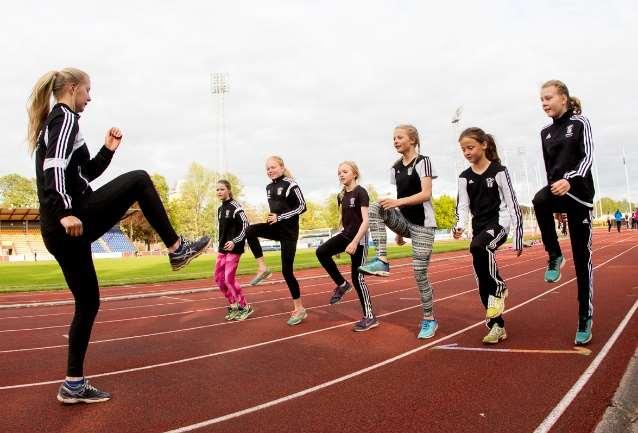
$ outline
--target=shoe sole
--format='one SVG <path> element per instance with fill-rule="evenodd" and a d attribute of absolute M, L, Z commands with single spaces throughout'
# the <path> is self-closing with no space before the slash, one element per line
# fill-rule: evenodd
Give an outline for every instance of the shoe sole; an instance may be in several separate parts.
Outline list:
<path fill-rule="evenodd" d="M 178 266 L 172 266 L 172 271 L 176 271 L 180 270 L 186 266 L 194 259 L 200 256 L 208 247 L 211 241 L 209 240 L 205 246 L 194 254 L 188 258 L 187 258 L 185 262 Z"/>
<path fill-rule="evenodd" d="M 379 322 L 377 322 L 371 325 L 366 328 L 358 328 L 354 327 L 352 328 L 354 332 L 364 332 L 377 327 L 379 326 Z"/>
<path fill-rule="evenodd" d="M 391 274 L 389 272 L 383 271 L 373 271 L 375 272 L 366 271 L 359 269 L 360 273 L 361 273 L 365 275 L 379 276 L 383 277 L 387 277 Z"/>
<path fill-rule="evenodd" d="M 112 398 L 110 397 L 103 398 L 99 399 L 92 399 L 70 398 L 66 398 L 59 395 L 57 395 L 57 400 L 60 402 L 64 404 L 68 404 L 87 403 L 87 404 L 104 402 L 109 400 Z"/>
<path fill-rule="evenodd" d="M 560 271 L 564 266 L 567 260 L 568 259 L 564 258 L 559 268 L 559 275 L 557 279 L 555 280 L 551 280 L 545 279 L 545 282 L 552 283 L 554 283 L 559 282 L 562 276 L 562 274 Z"/>

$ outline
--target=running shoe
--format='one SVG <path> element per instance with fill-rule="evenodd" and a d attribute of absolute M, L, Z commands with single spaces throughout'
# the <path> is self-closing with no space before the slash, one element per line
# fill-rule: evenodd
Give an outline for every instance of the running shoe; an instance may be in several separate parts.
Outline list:
<path fill-rule="evenodd" d="M 417 337 L 419 339 L 428 339 L 433 337 L 438 327 L 438 322 L 433 319 L 424 319 L 421 323 L 419 333 Z"/>
<path fill-rule="evenodd" d="M 349 292 L 352 288 L 352 287 L 349 282 L 346 281 L 340 286 L 335 287 L 333 294 L 329 302 L 331 304 L 335 304 L 339 302 L 345 294 Z"/>
<path fill-rule="evenodd" d="M 305 309 L 302 309 L 297 312 L 292 314 L 289 319 L 288 318 L 287 324 L 292 326 L 300 324 L 303 320 L 307 318 L 307 313 Z"/>
<path fill-rule="evenodd" d="M 550 256 L 547 269 L 544 275 L 544 280 L 551 283 L 558 282 L 561 277 L 561 268 L 565 265 L 566 259 L 561 255 L 557 256 Z"/>
<path fill-rule="evenodd" d="M 272 273 L 268 268 L 264 271 L 259 273 L 251 280 L 249 284 L 253 286 L 257 285 L 262 281 L 268 278 L 272 275 Z"/>
<path fill-rule="evenodd" d="M 507 339 L 507 335 L 506 331 L 504 327 L 500 327 L 496 322 L 492 327 L 487 335 L 482 340 L 484 344 L 496 344 L 500 341 Z"/>
<path fill-rule="evenodd" d="M 210 242 L 210 238 L 208 236 L 204 236 L 194 241 L 189 241 L 180 236 L 180 245 L 177 250 L 169 254 L 169 259 L 173 272 L 181 269 L 189 263 L 195 258 L 202 254 L 208 246 Z"/>
<path fill-rule="evenodd" d="M 353 326 L 353 331 L 358 332 L 362 332 L 367 331 L 375 327 L 379 326 L 379 323 L 375 316 L 370 318 L 364 317 Z"/>
<path fill-rule="evenodd" d="M 580 346 L 581 345 L 586 345 L 591 341 L 592 337 L 592 330 L 591 332 L 593 322 L 591 317 L 586 319 L 580 319 L 578 328 L 576 333 L 575 340 L 575 344 Z"/>
<path fill-rule="evenodd" d="M 494 295 L 489 295 L 488 300 L 488 305 L 486 311 L 486 318 L 489 319 L 497 317 L 503 314 L 505 310 L 505 300 L 507 296 L 507 291 L 505 290 L 500 297 L 492 296 Z"/>
<path fill-rule="evenodd" d="M 241 307 L 239 308 L 237 313 L 233 318 L 233 320 L 240 321 L 242 321 L 249 317 L 254 311 L 254 308 L 249 304 L 248 303 L 245 307 Z"/>
<path fill-rule="evenodd" d="M 231 305 L 227 307 L 227 313 L 225 317 L 225 320 L 229 321 L 234 320 L 235 316 L 239 313 L 239 306 L 237 305 Z"/>
<path fill-rule="evenodd" d="M 74 404 L 82 402 L 85 403 L 95 403 L 107 401 L 111 398 L 111 394 L 100 390 L 91 385 L 87 379 L 85 379 L 83 384 L 74 389 L 69 386 L 64 382 L 60 387 L 57 396 L 57 400 L 65 404 Z"/>
<path fill-rule="evenodd" d="M 381 260 L 377 256 L 373 260 L 363 265 L 358 268 L 361 273 L 371 275 L 382 276 L 386 277 L 389 276 L 390 267 L 389 264 Z"/>

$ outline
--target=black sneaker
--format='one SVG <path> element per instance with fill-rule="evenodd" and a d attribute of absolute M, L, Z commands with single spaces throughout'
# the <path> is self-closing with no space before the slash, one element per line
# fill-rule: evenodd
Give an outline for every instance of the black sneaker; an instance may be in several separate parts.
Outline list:
<path fill-rule="evenodd" d="M 85 403 L 95 403 L 107 401 L 111 398 L 111 394 L 100 390 L 91 385 L 88 380 L 85 379 L 84 383 L 75 390 L 67 386 L 65 381 L 60 387 L 57 396 L 57 400 L 65 404 L 74 404 L 82 402 Z"/>
<path fill-rule="evenodd" d="M 331 305 L 337 303 L 341 300 L 344 295 L 352 289 L 352 286 L 346 280 L 341 286 L 337 286 L 334 290 L 333 294 L 329 302 Z"/>
<path fill-rule="evenodd" d="M 180 245 L 176 251 L 169 254 L 169 260 L 173 271 L 179 270 L 188 264 L 192 260 L 202 254 L 208 246 L 210 242 L 210 238 L 208 236 L 204 236 L 199 239 L 194 241 L 185 240 L 183 237 L 180 237 Z"/>

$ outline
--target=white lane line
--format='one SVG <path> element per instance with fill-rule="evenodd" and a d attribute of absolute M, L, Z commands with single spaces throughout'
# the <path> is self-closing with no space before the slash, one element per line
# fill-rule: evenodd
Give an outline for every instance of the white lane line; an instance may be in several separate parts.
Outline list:
<path fill-rule="evenodd" d="M 139 371 L 203 359 L 223 354 L 236 352 L 275 343 L 330 330 L 357 323 L 353 321 L 316 330 L 251 345 L 214 353 L 162 363 L 111 372 L 97 374 L 89 377 L 100 377 Z M 0 390 L 45 385 L 60 382 L 55 380 L 28 384 L 1 386 Z M 478 289 L 475 288 L 434 300 L 437 303 L 476 291 Z M 383 317 L 416 308 L 421 307 L 420 302 L 419 304 L 379 315 L 376 317 Z M 540 267 L 509 278 L 511 279 L 518 278 L 546 268 Z M 381 294 L 375 296 L 384 296 L 409 290 L 413 290 L 417 287 L 409 287 L 407 288 Z M 239 322 L 225 322 L 209 325 L 204 325 L 192 329 L 199 329 Z M 179 332 L 175 330 L 151 334 L 149 335 L 161 335 Z M 467 277 L 469 275 L 463 275 L 440 281 L 441 282 Z M 104 340 L 107 341 L 124 340 L 133 338 L 135 337 L 123 337 L 118 339 Z M 329 305 L 321 305 L 323 306 L 310 307 L 306 309 L 332 307 Z M 258 320 L 269 316 L 264 316 L 246 320 Z M 276 316 L 286 314 L 290 312 L 272 314 L 271 316 Z M 357 298 L 346 302 L 358 302 Z M 51 347 L 67 347 L 61 345 Z M 17 349 L 13 351 L 23 351 L 23 349 Z M 188 328 L 184 330 L 192 330 Z"/>
<path fill-rule="evenodd" d="M 114 311 L 128 309 L 136 309 L 150 307 L 172 305 L 178 305 L 184 302 L 193 302 L 225 299 L 222 295 L 196 300 L 184 300 L 183 298 L 181 303 L 165 303 L 135 306 L 129 306 L 104 309 L 100 309 L 100 312 L 105 311 Z M 53 325 L 46 327 L 0 330 L 0 332 L 12 332 L 27 331 L 51 329 L 63 327 L 67 327 L 69 323 L 60 325 Z M 37 315 L 4 317 L 0 319 L 15 319 L 32 318 L 65 315 L 72 315 L 71 311 L 66 313 L 56 313 Z M 514 266 L 536 260 L 540 257 L 534 257 L 505 265 L 498 267 L 502 269 Z M 386 278 L 380 279 L 377 278 L 367 284 L 373 286 L 382 282 L 390 282 L 395 280 Z M 304 286 L 304 289 L 332 284 L 331 280 L 328 281 Z M 285 291 L 288 292 L 288 288 L 284 288 L 273 290 L 259 292 L 265 294 Z M 431 276 L 440 273 L 449 273 L 451 270 L 440 270 L 428 273 Z M 135 320 L 148 318 L 148 316 L 123 319 L 119 320 Z M 321 292 L 304 294 L 304 296 L 309 296 L 326 293 L 325 290 Z M 412 276 L 413 274 L 409 271 L 398 273 L 401 275 Z M 106 323 L 111 323 L 108 321 L 99 321 L 95 324 Z M 212 308 L 214 309 L 225 308 L 225 306 Z M 179 312 L 167 314 L 181 314 Z M 279 300 L 282 298 L 277 298 L 273 300 Z M 323 275 L 324 279 L 327 276 Z"/>
<path fill-rule="evenodd" d="M 93 340 L 88 344 L 94 344 L 105 343 L 157 336 L 167 335 L 177 333 L 186 332 L 215 327 L 220 326 L 228 326 L 237 325 L 241 322 L 222 322 L 198 326 L 144 334 L 100 340 Z M 61 348 L 66 348 L 68 345 L 54 345 L 48 346 L 27 348 L 0 350 L 0 354 L 42 350 Z M 253 317 L 245 321 L 260 320 L 290 314 L 290 312 L 284 312 L 261 316 Z M 371 296 L 373 298 L 399 293 L 415 289 L 415 285 L 410 287 Z M 433 282 L 437 284 L 467 277 L 472 274 L 464 274 L 459 276 Z M 540 267 L 509 278 L 510 279 L 515 279 L 546 268 Z M 334 306 L 328 304 L 311 307 L 306 307 L 307 310 L 322 308 L 330 308 Z M 358 298 L 340 302 L 340 304 L 359 302 Z M 408 278 L 410 276 L 393 279 L 386 279 L 385 282 L 390 282 Z M 277 298 L 280 300 L 287 300 L 290 298 Z M 325 293 L 330 293 L 333 291 L 326 291 Z M 263 301 L 261 302 L 268 302 L 272 300 Z M 470 290 L 476 291 L 476 288 Z M 438 302 L 437 298 L 434 302 Z M 420 298 L 415 299 L 420 300 Z"/>
<path fill-rule="evenodd" d="M 635 312 L 638 308 L 638 301 L 636 301 L 598 354 L 585 371 L 578 379 L 557 405 L 545 419 L 536 429 L 533 433 L 547 433 L 571 404 L 578 394 L 592 377 L 624 329 Z"/>
<path fill-rule="evenodd" d="M 184 299 L 176 297 L 170 296 L 162 296 L 161 298 L 177 300 L 183 302 L 195 302 L 195 300 L 188 299 Z"/>
<path fill-rule="evenodd" d="M 428 348 L 465 332 L 479 326 L 484 326 L 484 321 L 480 321 L 429 343 L 425 344 L 370 366 L 351 373 L 283 397 L 248 408 L 204 421 L 165 432 L 168 433 L 184 433 L 232 419 L 283 403 L 287 402 L 302 396 L 312 393 L 353 378 L 392 363 Z M 504 314 L 514 311 L 553 291 L 557 288 L 561 287 L 576 280 L 575 277 L 559 285 L 508 309 Z M 637 245 L 598 265 L 593 269 L 596 269 L 606 264 L 637 247 Z"/>

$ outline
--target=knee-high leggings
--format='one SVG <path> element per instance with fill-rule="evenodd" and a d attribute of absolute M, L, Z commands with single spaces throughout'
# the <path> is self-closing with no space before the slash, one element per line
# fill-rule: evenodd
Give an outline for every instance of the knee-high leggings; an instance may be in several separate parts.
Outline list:
<path fill-rule="evenodd" d="M 100 305 L 99 288 L 91 253 L 91 243 L 104 234 L 119 221 L 133 203 L 138 202 L 143 213 L 168 247 L 179 240 L 169 221 L 163 205 L 149 176 L 145 171 L 134 171 L 122 175 L 89 194 L 81 203 L 73 203 L 73 214 L 83 222 L 83 234 L 78 237 L 68 236 L 59 221 L 51 221 L 41 228 L 44 241 L 47 248 L 59 263 L 68 286 L 74 296 L 75 304 L 75 313 L 70 325 L 67 368 L 67 376 L 76 377 L 83 377 L 83 365 L 94 321 Z"/>
<path fill-rule="evenodd" d="M 336 254 L 344 252 L 351 240 L 340 232 L 319 246 L 316 251 L 317 257 L 324 268 L 338 286 L 342 285 L 345 281 L 332 257 Z M 359 298 L 365 318 L 371 318 L 374 316 L 368 288 L 366 284 L 363 276 L 358 270 L 359 266 L 365 264 L 367 253 L 367 245 L 359 245 L 354 255 L 351 256 L 351 278 Z"/>
<path fill-rule="evenodd" d="M 246 300 L 241 287 L 235 278 L 236 272 L 241 256 L 240 254 L 219 252 L 218 251 L 215 270 L 215 279 L 220 289 L 230 304 L 239 304 L 242 308 L 246 306 Z"/>
<path fill-rule="evenodd" d="M 258 238 L 264 238 L 272 240 L 280 241 L 281 247 L 281 255 L 282 273 L 288 287 L 293 300 L 300 298 L 300 287 L 293 271 L 294 260 L 296 252 L 297 239 L 291 239 L 283 238 L 276 224 L 258 223 L 248 227 L 246 236 L 248 244 L 255 258 L 263 257 L 262 249 Z"/>
<path fill-rule="evenodd" d="M 386 226 L 401 236 L 412 239 L 413 259 L 413 268 L 423 307 L 424 316 L 432 316 L 433 306 L 433 290 L 428 278 L 428 268 L 434 240 L 434 228 L 411 224 L 397 208 L 387 210 L 377 203 L 372 203 L 369 208 L 369 224 L 371 236 L 375 244 L 377 256 L 385 256 L 387 247 Z"/>

